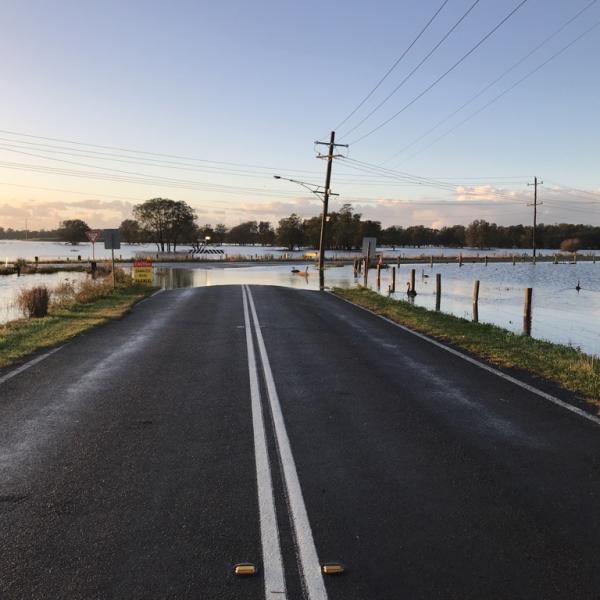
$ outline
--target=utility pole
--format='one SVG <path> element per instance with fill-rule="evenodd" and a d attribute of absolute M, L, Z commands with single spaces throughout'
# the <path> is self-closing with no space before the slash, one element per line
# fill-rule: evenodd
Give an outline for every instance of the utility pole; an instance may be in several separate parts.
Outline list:
<path fill-rule="evenodd" d="M 316 141 L 315 145 L 328 145 L 328 155 L 323 155 L 319 154 L 316 158 L 327 158 L 327 164 L 325 186 L 323 196 L 323 207 L 321 228 L 319 250 L 319 261 L 318 265 L 319 273 L 319 289 L 324 290 L 324 252 L 325 252 L 328 204 L 330 193 L 331 176 L 333 159 L 342 156 L 333 154 L 336 147 L 348 147 L 348 144 L 335 144 L 335 131 L 332 130 L 329 143 Z"/>
<path fill-rule="evenodd" d="M 538 186 L 544 183 L 538 180 L 537 176 L 534 177 L 534 182 L 526 184 L 529 186 L 534 185 L 534 200 L 533 205 L 529 204 L 528 206 L 534 206 L 533 217 L 533 221 L 532 244 L 532 250 L 533 262 L 536 263 L 536 239 L 537 217 L 537 208 L 538 204 L 537 199 L 537 190 Z M 542 203 L 538 203 L 541 205 Z"/>

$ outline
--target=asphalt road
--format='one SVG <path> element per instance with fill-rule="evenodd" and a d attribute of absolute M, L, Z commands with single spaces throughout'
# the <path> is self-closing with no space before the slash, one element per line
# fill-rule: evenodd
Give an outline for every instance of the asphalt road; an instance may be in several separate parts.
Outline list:
<path fill-rule="evenodd" d="M 163 292 L 137 306 L 128 317 L 87 333 L 13 376 L 14 368 L 0 371 L 0 599 L 306 599 L 310 600 L 431 599 L 585 599 L 600 598 L 600 426 L 328 294 L 274 287 L 224 286 Z M 320 575 L 320 563 L 339 560 L 348 569 L 343 576 Z M 232 565 L 251 561 L 261 569 L 256 577 L 237 578 Z"/>

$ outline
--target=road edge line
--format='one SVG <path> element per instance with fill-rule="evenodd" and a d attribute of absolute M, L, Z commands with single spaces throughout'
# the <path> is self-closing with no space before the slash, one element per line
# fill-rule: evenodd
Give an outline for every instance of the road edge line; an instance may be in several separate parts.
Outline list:
<path fill-rule="evenodd" d="M 254 324 L 273 421 L 274 429 L 282 467 L 284 484 L 287 492 L 290 515 L 295 533 L 295 540 L 300 560 L 301 574 L 305 587 L 308 600 L 327 600 L 327 594 L 321 571 L 313 535 L 302 493 L 299 479 L 288 436 L 276 387 L 258 317 L 250 288 L 246 286 L 247 293 Z"/>
<path fill-rule="evenodd" d="M 261 400 L 256 357 L 245 288 L 242 286 L 243 307 L 246 339 L 252 415 L 254 447 L 259 513 L 265 594 L 266 598 L 271 598 L 273 594 L 277 594 L 277 598 L 286 599 L 287 595 L 276 512 L 272 479 L 266 437 L 266 432 Z"/>
<path fill-rule="evenodd" d="M 409 333 L 470 363 L 536 395 L 556 405 L 582 417 L 595 424 L 600 426 L 600 418 L 533 386 L 480 361 L 469 356 L 460 351 L 450 347 L 424 334 L 409 328 L 383 315 L 381 315 L 367 308 L 341 297 L 330 291 L 325 292 L 335 298 L 373 315 Z"/>
<path fill-rule="evenodd" d="M 19 367 L 8 373 L 0 377 L 0 385 L 11 379 L 16 376 L 25 371 L 31 367 L 39 363 L 58 351 L 64 347 L 62 345 L 49 351 L 25 363 Z"/>

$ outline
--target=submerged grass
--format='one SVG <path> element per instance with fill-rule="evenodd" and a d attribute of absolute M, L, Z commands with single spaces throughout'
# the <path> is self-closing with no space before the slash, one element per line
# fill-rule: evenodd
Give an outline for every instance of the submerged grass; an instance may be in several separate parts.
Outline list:
<path fill-rule="evenodd" d="M 415 306 L 406 301 L 388 298 L 365 288 L 345 289 L 335 288 L 334 293 L 339 296 L 419 332 L 467 351 L 499 367 L 523 370 L 558 384 L 565 389 L 582 396 L 595 407 L 596 412 L 600 412 L 600 365 L 597 357 L 586 355 L 571 347 L 526 337 L 489 324 L 474 323 L 465 319 Z"/>
<path fill-rule="evenodd" d="M 135 303 L 150 294 L 154 289 L 147 286 L 127 285 L 114 290 L 106 288 L 96 295 L 83 302 L 79 301 L 51 305 L 48 316 L 39 319 L 19 320 L 0 326 L 0 367 L 6 366 L 25 357 L 33 352 L 62 343 L 91 328 L 126 314 Z"/>

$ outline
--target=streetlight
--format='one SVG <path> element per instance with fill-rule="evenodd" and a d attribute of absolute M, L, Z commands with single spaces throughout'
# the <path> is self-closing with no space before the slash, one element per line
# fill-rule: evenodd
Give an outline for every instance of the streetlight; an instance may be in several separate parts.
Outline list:
<path fill-rule="evenodd" d="M 318 197 L 323 204 L 322 217 L 322 231 L 328 218 L 326 213 L 324 193 L 325 194 L 324 186 L 304 182 L 297 180 L 276 175 L 273 175 L 275 179 L 288 181 L 299 185 L 310 191 L 313 194 Z M 321 235 L 319 247 L 319 275 L 320 285 L 322 289 L 324 278 L 324 244 L 325 246 L 324 236 Z M 330 192 L 329 196 L 339 196 L 339 194 Z"/>

